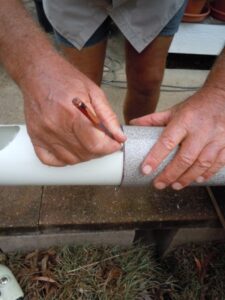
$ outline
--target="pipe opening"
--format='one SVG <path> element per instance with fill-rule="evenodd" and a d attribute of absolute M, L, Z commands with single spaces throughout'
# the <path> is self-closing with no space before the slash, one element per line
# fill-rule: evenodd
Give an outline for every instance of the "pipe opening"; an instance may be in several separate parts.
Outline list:
<path fill-rule="evenodd" d="M 20 129 L 20 127 L 18 126 L 0 126 L 0 150 L 2 150 L 12 142 L 18 133 Z"/>

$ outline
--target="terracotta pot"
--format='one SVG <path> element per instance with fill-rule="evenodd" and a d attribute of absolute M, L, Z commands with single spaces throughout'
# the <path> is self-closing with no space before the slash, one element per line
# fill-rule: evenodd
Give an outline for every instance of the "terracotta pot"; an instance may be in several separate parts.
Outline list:
<path fill-rule="evenodd" d="M 210 10 L 208 7 L 207 10 L 204 12 L 200 14 L 189 14 L 185 13 L 182 20 L 184 22 L 193 23 L 197 23 L 202 21 L 210 14 Z"/>
<path fill-rule="evenodd" d="M 189 0 L 187 6 L 186 5 L 185 15 L 186 13 L 189 14 L 201 14 L 201 13 L 203 9 L 206 5 L 208 1 L 206 0 Z"/>
<path fill-rule="evenodd" d="M 217 10 L 225 13 L 225 0 L 214 0 L 212 3 L 213 8 Z"/>
<path fill-rule="evenodd" d="M 205 1 L 204 0 L 205 4 L 201 10 L 201 11 L 197 13 L 189 12 L 187 11 L 191 11 L 190 6 L 187 10 L 186 8 L 182 21 L 184 22 L 188 22 L 191 23 L 200 22 L 204 20 L 210 13 L 210 8 L 208 2 L 209 1 Z M 191 0 L 192 4 L 194 1 L 195 0 Z M 200 9 L 200 5 L 198 8 Z M 195 11 L 197 11 L 196 9 Z"/>
<path fill-rule="evenodd" d="M 210 4 L 211 10 L 211 15 L 215 18 L 222 21 L 225 21 L 225 0 L 215 0 Z"/>

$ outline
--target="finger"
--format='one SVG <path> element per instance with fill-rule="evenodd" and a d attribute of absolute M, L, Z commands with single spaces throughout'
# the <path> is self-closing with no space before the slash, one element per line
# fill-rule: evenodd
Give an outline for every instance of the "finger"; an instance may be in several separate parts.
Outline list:
<path fill-rule="evenodd" d="M 37 149 L 41 148 L 41 150 L 37 154 L 42 155 L 42 159 L 46 160 L 58 159 L 59 163 L 52 163 L 55 165 L 72 165 L 82 161 L 80 158 L 79 153 L 82 152 L 80 146 L 75 137 L 69 129 L 63 127 L 69 127 L 62 124 L 62 126 L 57 128 L 52 125 L 48 126 L 48 130 L 46 130 L 45 134 L 41 134 L 41 140 L 36 138 L 32 138 L 33 143 Z M 44 153 L 42 153 L 42 148 L 45 149 Z M 68 121 L 68 115 L 66 119 Z M 48 164 L 52 164 L 50 163 L 46 162 Z"/>
<path fill-rule="evenodd" d="M 47 165 L 51 166 L 60 167 L 65 166 L 65 163 L 57 158 L 56 156 L 49 151 L 47 150 L 47 146 L 46 148 L 42 146 L 36 145 L 34 145 L 34 149 L 37 155 L 41 162 Z"/>
<path fill-rule="evenodd" d="M 136 119 L 131 120 L 130 123 L 131 125 L 144 126 L 163 126 L 167 125 L 170 120 L 172 112 L 170 111 L 172 110 L 167 110 L 167 111 L 150 114 Z"/>
<path fill-rule="evenodd" d="M 175 190 L 179 190 L 188 185 L 192 182 L 196 180 L 197 183 L 201 183 L 204 181 L 204 177 L 202 176 L 207 170 L 211 168 L 219 151 L 219 145 L 211 144 L 209 144 L 203 149 L 191 168 L 190 168 L 179 178 L 176 181 L 172 186 Z"/>
<path fill-rule="evenodd" d="M 66 165 L 73 165 L 78 163 L 82 161 L 83 161 L 80 157 L 80 156 L 72 152 L 65 148 L 65 146 L 58 143 L 52 143 L 51 146 L 52 152 L 58 160 L 62 162 Z"/>
<path fill-rule="evenodd" d="M 206 181 L 216 174 L 219 170 L 225 166 L 225 148 L 223 148 L 219 153 L 213 165 L 202 175 L 203 179 L 201 180 Z"/>
<path fill-rule="evenodd" d="M 119 143 L 121 143 L 125 142 L 126 138 L 122 130 L 116 115 L 112 110 L 104 94 L 101 90 L 93 89 L 92 89 L 90 93 L 91 103 L 97 115 L 98 116 L 105 127 Z"/>
<path fill-rule="evenodd" d="M 186 138 L 182 144 L 175 157 L 155 180 L 155 187 L 161 189 L 166 187 L 173 183 L 175 183 L 178 178 L 193 165 L 200 153 L 202 149 L 203 142 L 200 142 L 196 143 L 196 138 L 192 136 L 193 137 Z M 179 187 L 177 183 L 177 185 L 177 190 Z"/>
<path fill-rule="evenodd" d="M 186 135 L 187 134 L 186 129 L 181 126 L 177 125 L 172 125 L 172 121 L 164 130 L 156 143 L 152 148 L 144 161 L 142 165 L 142 171 L 144 175 L 148 175 L 153 171 L 157 169 L 161 163 L 168 155 L 183 139 Z"/>
<path fill-rule="evenodd" d="M 80 116 L 74 120 L 73 128 L 74 134 L 75 135 L 78 142 L 83 150 L 81 151 L 81 155 L 83 155 L 87 157 L 96 157 L 112 153 L 117 151 L 121 149 L 122 145 L 115 140 L 111 139 L 105 132 L 97 128 L 90 123 L 84 116 Z"/>
<path fill-rule="evenodd" d="M 84 139 L 82 134 L 78 133 L 77 137 L 80 143 L 85 151 L 85 157 L 92 157 L 92 158 L 101 156 L 113 153 L 120 150 L 122 147 L 122 145 L 116 141 L 112 139 L 105 133 L 95 128 L 90 131 L 92 134 L 88 140 Z"/>

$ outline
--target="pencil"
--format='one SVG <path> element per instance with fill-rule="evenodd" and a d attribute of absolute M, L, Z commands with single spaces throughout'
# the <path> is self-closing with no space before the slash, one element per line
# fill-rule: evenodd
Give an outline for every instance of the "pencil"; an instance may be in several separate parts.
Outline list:
<path fill-rule="evenodd" d="M 99 129 L 105 132 L 110 138 L 114 139 L 113 135 L 108 131 L 108 129 L 104 126 L 96 115 L 82 100 L 77 97 L 72 100 L 73 105 L 81 111 L 92 123 L 94 125 Z"/>
<path fill-rule="evenodd" d="M 98 126 L 100 125 L 100 121 L 94 112 L 92 112 L 92 110 L 81 100 L 77 97 L 72 100 L 73 105 L 81 111 L 94 125 Z"/>

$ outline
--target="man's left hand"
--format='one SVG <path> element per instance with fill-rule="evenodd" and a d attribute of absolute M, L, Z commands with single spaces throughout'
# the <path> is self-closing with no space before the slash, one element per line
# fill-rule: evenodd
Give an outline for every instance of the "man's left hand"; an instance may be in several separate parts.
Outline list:
<path fill-rule="evenodd" d="M 158 168 L 161 163 L 176 146 L 181 145 L 174 158 L 157 177 L 154 182 L 155 188 L 162 189 L 171 185 L 176 190 L 180 190 L 194 181 L 201 183 L 207 180 L 216 173 L 225 165 L 225 91 L 218 88 L 204 87 L 188 99 L 166 111 L 158 113 L 154 113 L 131 121 L 131 125 L 150 126 L 166 126 L 162 134 L 145 159 L 142 165 L 142 171 L 146 176 Z"/>

